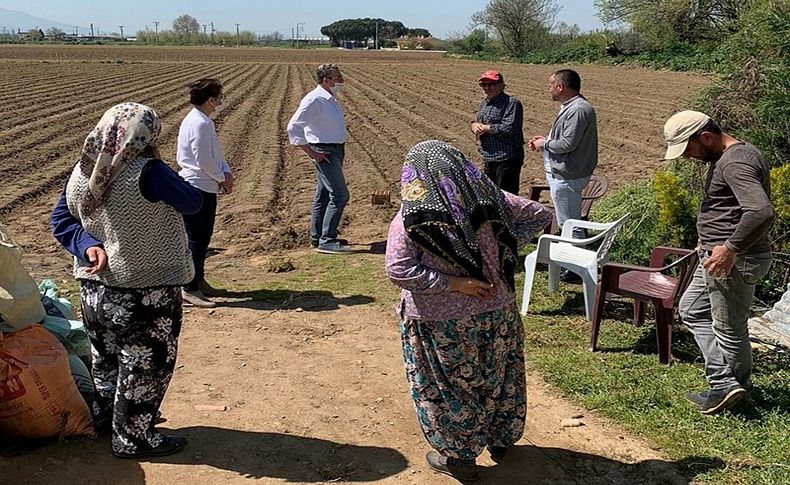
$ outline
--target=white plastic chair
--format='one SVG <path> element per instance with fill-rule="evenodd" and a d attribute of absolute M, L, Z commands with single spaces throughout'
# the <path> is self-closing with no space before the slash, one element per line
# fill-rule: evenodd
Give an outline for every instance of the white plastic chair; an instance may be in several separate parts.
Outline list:
<path fill-rule="evenodd" d="M 608 261 L 608 252 L 617 233 L 631 214 L 627 214 L 612 223 L 600 223 L 571 219 L 565 221 L 560 236 L 544 234 L 538 240 L 537 249 L 528 255 L 525 260 L 525 279 L 521 311 L 524 316 L 528 311 L 536 264 L 543 263 L 548 265 L 548 280 L 549 292 L 558 291 L 560 267 L 565 268 L 581 277 L 583 283 L 586 318 L 591 322 L 599 267 Z M 573 228 L 581 228 L 602 231 L 595 236 L 583 239 L 572 239 Z M 596 242 L 601 242 L 597 250 L 585 249 Z"/>

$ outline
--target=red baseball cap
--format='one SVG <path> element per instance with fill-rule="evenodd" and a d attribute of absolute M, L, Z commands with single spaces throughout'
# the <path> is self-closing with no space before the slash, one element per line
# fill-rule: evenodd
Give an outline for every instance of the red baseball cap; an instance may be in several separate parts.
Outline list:
<path fill-rule="evenodd" d="M 479 78 L 478 82 L 486 81 L 493 82 L 502 82 L 504 81 L 503 77 L 501 73 L 495 70 L 487 70 L 481 74 L 480 78 Z"/>

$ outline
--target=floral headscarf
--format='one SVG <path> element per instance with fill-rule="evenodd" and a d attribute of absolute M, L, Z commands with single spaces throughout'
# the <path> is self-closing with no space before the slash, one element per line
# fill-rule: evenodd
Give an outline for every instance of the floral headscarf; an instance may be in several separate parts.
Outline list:
<path fill-rule="evenodd" d="M 486 222 L 491 223 L 499 248 L 500 270 L 504 280 L 514 289 L 514 274 L 517 261 L 517 241 L 512 224 L 512 214 L 502 191 L 456 148 L 448 143 L 436 140 L 420 142 L 406 154 L 401 176 L 402 214 L 408 237 L 426 250 L 450 263 L 470 276 L 485 281 L 482 256 L 476 232 Z"/>
<path fill-rule="evenodd" d="M 154 110 L 142 104 L 128 102 L 114 106 L 105 112 L 99 122 L 86 138 L 82 150 L 79 162 L 80 169 L 85 176 L 89 178 L 89 189 L 84 208 L 89 212 L 93 210 L 103 202 L 113 181 L 134 161 L 146 155 L 146 149 L 150 146 L 154 146 L 161 130 L 161 123 Z"/>

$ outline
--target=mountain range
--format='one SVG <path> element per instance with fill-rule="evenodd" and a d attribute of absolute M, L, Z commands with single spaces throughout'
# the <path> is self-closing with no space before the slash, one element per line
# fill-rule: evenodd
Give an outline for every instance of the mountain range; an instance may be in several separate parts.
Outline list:
<path fill-rule="evenodd" d="M 52 27 L 60 29 L 67 33 L 75 33 L 75 25 L 51 20 L 38 17 L 23 12 L 11 10 L 0 7 L 0 29 L 5 29 L 6 32 L 16 32 L 19 28 L 23 33 L 33 28 L 39 28 L 44 31 Z M 90 27 L 82 26 L 77 26 L 79 33 L 83 35 L 90 32 Z"/>

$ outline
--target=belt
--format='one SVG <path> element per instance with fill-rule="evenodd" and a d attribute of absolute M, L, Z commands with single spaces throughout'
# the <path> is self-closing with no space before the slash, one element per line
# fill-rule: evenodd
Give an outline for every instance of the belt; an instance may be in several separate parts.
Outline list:
<path fill-rule="evenodd" d="M 313 145 L 327 146 L 332 147 L 343 147 L 344 145 L 344 143 L 322 143 L 318 142 L 320 143 L 313 143 Z"/>

